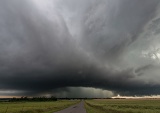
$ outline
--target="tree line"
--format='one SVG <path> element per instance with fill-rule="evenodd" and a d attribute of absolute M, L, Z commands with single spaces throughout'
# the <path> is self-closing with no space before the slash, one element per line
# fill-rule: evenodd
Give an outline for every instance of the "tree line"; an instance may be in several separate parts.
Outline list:
<path fill-rule="evenodd" d="M 13 98 L 9 100 L 10 102 L 19 101 L 57 101 L 57 98 L 53 96 L 49 97 L 44 97 L 46 96 L 40 97 L 29 97 L 25 96 L 20 98 L 13 97 Z"/>

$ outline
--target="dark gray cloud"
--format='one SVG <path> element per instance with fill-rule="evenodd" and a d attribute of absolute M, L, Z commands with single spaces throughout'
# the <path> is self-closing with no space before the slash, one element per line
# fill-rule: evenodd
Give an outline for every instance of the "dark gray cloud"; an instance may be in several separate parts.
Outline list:
<path fill-rule="evenodd" d="M 53 94 L 59 97 L 72 96 L 82 97 L 90 95 L 93 97 L 105 97 L 113 95 L 115 93 L 120 93 L 126 95 L 133 95 L 156 94 L 160 94 L 159 73 L 160 54 L 159 47 L 160 39 L 158 38 L 159 32 L 159 21 L 160 15 L 158 11 L 160 7 L 159 0 L 136 0 L 132 1 L 128 0 L 103 0 L 99 1 L 95 0 L 81 1 L 70 0 L 66 1 L 62 0 L 48 0 L 44 1 L 40 0 L 11 0 L 1 0 L 0 3 L 0 91 L 0 95 L 34 95 Z M 91 95 L 93 90 L 95 90 L 95 95 Z M 80 91 L 78 94 L 74 93 Z"/>

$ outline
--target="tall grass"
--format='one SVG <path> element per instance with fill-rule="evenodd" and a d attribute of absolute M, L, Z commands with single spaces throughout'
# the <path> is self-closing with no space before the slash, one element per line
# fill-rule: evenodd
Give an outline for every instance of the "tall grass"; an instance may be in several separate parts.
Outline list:
<path fill-rule="evenodd" d="M 80 101 L 76 100 L 62 100 L 64 101 L 60 101 L 46 102 L 0 102 L 0 113 L 52 113 L 59 110 L 66 108 L 72 105 L 77 103 L 78 102 Z"/>
<path fill-rule="evenodd" d="M 85 105 L 87 112 L 88 113 L 160 113 L 160 100 L 152 99 L 154 100 L 135 99 L 113 99 L 107 100 L 108 99 L 104 100 L 87 100 Z"/>

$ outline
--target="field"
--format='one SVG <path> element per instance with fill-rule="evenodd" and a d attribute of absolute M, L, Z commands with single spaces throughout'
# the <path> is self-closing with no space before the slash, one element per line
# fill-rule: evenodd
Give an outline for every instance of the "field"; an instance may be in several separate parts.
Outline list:
<path fill-rule="evenodd" d="M 85 105 L 87 112 L 88 113 L 160 113 L 160 100 L 156 99 L 151 99 L 153 100 L 149 99 L 103 99 L 101 100 L 88 100 L 84 102 L 86 102 Z"/>
<path fill-rule="evenodd" d="M 0 102 L 0 113 L 54 113 L 52 112 L 57 111 L 65 108 L 78 102 L 80 101 L 76 100 L 62 100 L 64 101 L 60 100 L 62 101 L 48 102 Z"/>
<path fill-rule="evenodd" d="M 160 113 L 160 99 L 120 99 L 98 99 L 96 100 L 85 100 L 85 106 L 87 113 Z M 68 107 L 79 102 L 79 100 L 57 100 L 59 101 L 47 102 L 0 102 L 0 113 L 52 113 L 54 112 Z"/>

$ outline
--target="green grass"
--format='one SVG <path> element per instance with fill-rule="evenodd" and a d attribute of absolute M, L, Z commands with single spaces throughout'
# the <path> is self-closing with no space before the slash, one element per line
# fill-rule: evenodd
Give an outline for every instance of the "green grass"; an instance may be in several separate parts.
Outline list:
<path fill-rule="evenodd" d="M 68 107 L 79 102 L 78 100 L 60 100 L 62 101 L 48 102 L 0 102 L 0 113 L 54 113 L 52 112 L 58 111 L 60 110 Z M 7 109 L 7 112 L 6 111 Z"/>
<path fill-rule="evenodd" d="M 147 99 L 149 100 L 141 99 L 110 99 L 106 100 L 105 99 L 101 100 L 88 100 L 84 102 L 86 102 L 85 105 L 87 112 L 88 113 L 160 113 L 160 100 L 153 99 L 151 100 Z"/>

